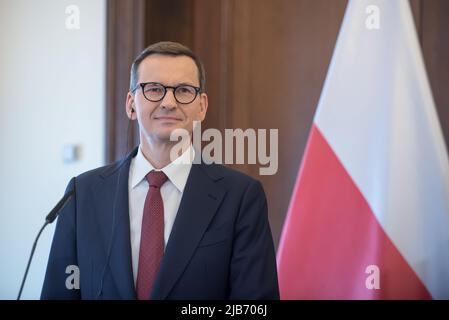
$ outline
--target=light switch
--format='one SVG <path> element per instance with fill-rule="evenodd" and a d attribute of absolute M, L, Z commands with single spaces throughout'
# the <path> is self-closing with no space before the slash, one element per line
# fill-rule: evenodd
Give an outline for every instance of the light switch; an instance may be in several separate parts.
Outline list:
<path fill-rule="evenodd" d="M 79 160 L 79 151 L 80 147 L 78 145 L 74 144 L 67 144 L 63 146 L 62 154 L 63 162 L 66 163 L 72 163 Z"/>

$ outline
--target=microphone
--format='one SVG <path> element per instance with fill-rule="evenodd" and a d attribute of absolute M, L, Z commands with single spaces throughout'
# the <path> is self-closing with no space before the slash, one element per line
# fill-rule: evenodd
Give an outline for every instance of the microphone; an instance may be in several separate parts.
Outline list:
<path fill-rule="evenodd" d="M 18 295 L 17 300 L 21 300 L 20 299 L 25 282 L 34 253 L 38 240 L 42 232 L 46 226 L 54 221 L 61 211 L 71 199 L 75 194 L 74 190 L 69 190 L 50 212 L 46 217 L 44 225 L 41 228 L 34 242 L 25 272 Z"/>
<path fill-rule="evenodd" d="M 72 197 L 74 194 L 74 190 L 71 190 L 67 192 L 63 197 L 56 205 L 46 217 L 46 224 L 51 224 L 56 218 L 59 214 L 61 210 L 62 210 Z"/>

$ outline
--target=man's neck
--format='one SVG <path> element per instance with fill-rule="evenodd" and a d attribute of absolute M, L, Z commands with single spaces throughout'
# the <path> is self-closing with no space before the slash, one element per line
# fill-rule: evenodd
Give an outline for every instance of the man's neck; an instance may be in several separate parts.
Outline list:
<path fill-rule="evenodd" d="M 140 146 L 144 156 L 151 164 L 155 169 L 162 169 L 184 153 L 189 147 L 190 143 L 183 145 L 181 150 L 178 145 L 177 147 L 177 142 L 171 142 L 173 141 L 165 142 L 149 142 L 141 137 L 141 142 Z M 171 159 L 171 152 L 175 146 L 180 152 L 177 153 L 174 159 Z"/>

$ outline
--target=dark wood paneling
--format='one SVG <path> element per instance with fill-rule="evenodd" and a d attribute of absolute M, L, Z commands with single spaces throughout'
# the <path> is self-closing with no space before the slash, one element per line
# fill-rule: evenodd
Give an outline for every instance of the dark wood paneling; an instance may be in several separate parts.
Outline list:
<path fill-rule="evenodd" d="M 196 0 L 194 7 L 194 44 L 192 48 L 202 60 L 204 64 L 206 72 L 206 89 L 209 100 L 209 107 L 207 112 L 207 116 L 203 124 L 203 129 L 214 128 L 221 130 L 227 126 L 228 120 L 229 102 L 229 97 L 232 93 L 229 91 L 230 73 L 230 67 L 232 63 L 230 60 L 232 41 L 229 29 L 232 24 L 231 19 L 232 2 L 228 0 L 218 0 L 214 1 L 206 0 Z"/>
<path fill-rule="evenodd" d="M 193 43 L 193 0 L 147 0 L 145 10 L 145 47 L 153 43 L 160 41 L 174 41 L 179 42 L 191 47 Z"/>
<path fill-rule="evenodd" d="M 422 2 L 422 45 L 424 58 L 429 79 L 439 118 L 445 138 L 447 149 L 449 149 L 449 92 L 448 88 L 449 84 L 449 1 L 445 0 L 426 0 Z"/>
<path fill-rule="evenodd" d="M 144 37 L 144 10 L 145 4 L 143 0 L 136 0 L 132 1 L 124 0 L 109 0 L 107 3 L 107 36 L 106 107 L 106 158 L 107 162 L 111 162 L 121 158 L 134 145 L 135 137 L 127 133 L 135 131 L 135 124 L 129 121 L 126 116 L 125 109 L 126 96 L 129 86 L 129 82 L 130 66 L 136 55 L 143 49 Z"/>
<path fill-rule="evenodd" d="M 259 165 L 241 166 L 239 167 L 263 182 L 268 199 L 270 222 L 277 245 L 301 160 L 336 39 L 346 4 L 345 0 L 330 2 L 326 0 L 310 1 L 292 1 L 288 0 L 264 1 L 264 5 L 258 5 L 256 0 L 240 0 L 234 2 L 235 9 L 234 42 L 232 71 L 233 77 L 232 81 L 234 94 L 232 95 L 230 128 L 240 127 L 244 128 L 279 129 L 279 166 L 276 175 L 266 176 L 259 176 Z"/>

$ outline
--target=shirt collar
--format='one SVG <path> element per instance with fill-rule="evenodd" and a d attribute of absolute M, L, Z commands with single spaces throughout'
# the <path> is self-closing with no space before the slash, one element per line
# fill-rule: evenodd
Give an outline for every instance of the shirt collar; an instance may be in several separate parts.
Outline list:
<path fill-rule="evenodd" d="M 190 170 L 192 166 L 192 162 L 195 156 L 195 151 L 191 144 L 188 149 L 179 157 L 160 170 L 166 174 L 168 178 L 181 193 L 182 193 L 185 187 Z M 144 156 L 140 145 L 137 154 L 133 160 L 133 169 L 131 173 L 131 187 L 134 188 L 141 182 L 150 171 L 155 170 L 157 171 L 148 160 Z"/>

